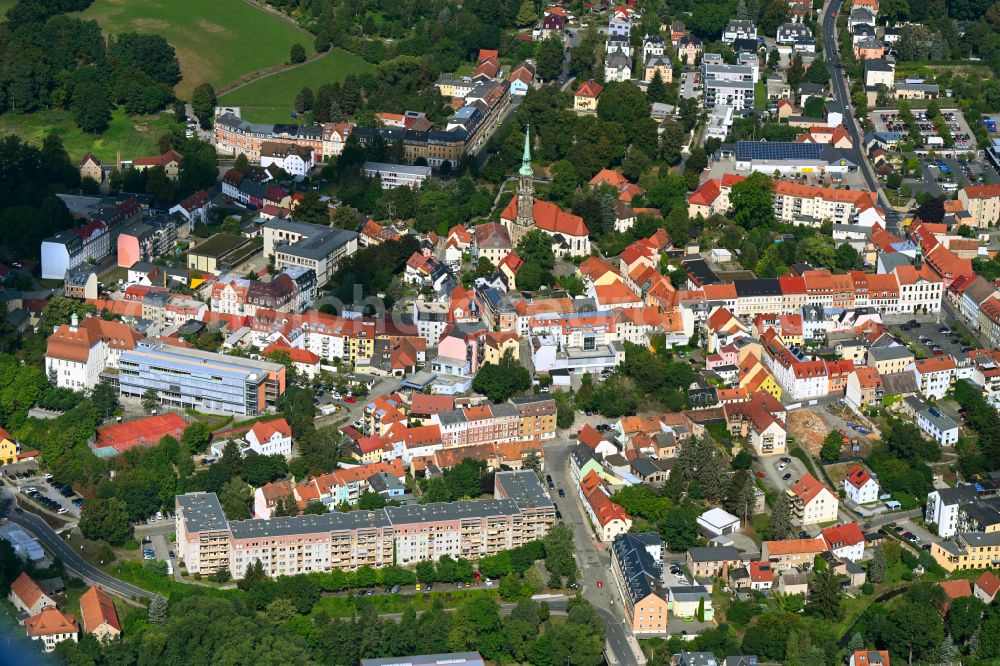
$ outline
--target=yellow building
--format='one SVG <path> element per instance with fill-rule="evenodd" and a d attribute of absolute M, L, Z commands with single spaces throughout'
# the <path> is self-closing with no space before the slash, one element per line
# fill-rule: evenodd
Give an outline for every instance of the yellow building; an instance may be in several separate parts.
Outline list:
<path fill-rule="evenodd" d="M 16 462 L 18 450 L 17 444 L 14 438 L 4 429 L 0 427 L 0 464 L 6 465 Z"/>
<path fill-rule="evenodd" d="M 954 539 L 938 543 L 932 543 L 930 552 L 936 561 L 948 572 L 959 570 L 973 570 L 995 568 L 1000 564 L 1000 532 L 995 531 L 990 533 L 976 532 L 960 532 L 954 535 Z"/>
<path fill-rule="evenodd" d="M 581 85 L 574 95 L 574 110 L 591 111 L 596 111 L 598 99 L 603 89 L 601 85 L 592 80 Z"/>
<path fill-rule="evenodd" d="M 520 346 L 518 337 L 516 333 L 512 331 L 504 332 L 492 332 L 486 336 L 482 347 L 483 351 L 482 364 L 499 364 L 506 354 L 510 353 L 512 358 L 515 362 L 519 361 Z"/>

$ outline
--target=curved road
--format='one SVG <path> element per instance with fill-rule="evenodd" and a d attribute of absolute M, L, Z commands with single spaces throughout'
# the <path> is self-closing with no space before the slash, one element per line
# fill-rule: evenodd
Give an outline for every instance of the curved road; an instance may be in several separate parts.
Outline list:
<path fill-rule="evenodd" d="M 12 511 L 5 517 L 11 522 L 17 524 L 37 538 L 50 553 L 60 558 L 68 570 L 72 571 L 92 585 L 99 585 L 106 590 L 126 598 L 151 598 L 152 593 L 115 578 L 87 562 L 63 541 L 61 537 L 39 517 L 29 512 L 20 513 Z"/>

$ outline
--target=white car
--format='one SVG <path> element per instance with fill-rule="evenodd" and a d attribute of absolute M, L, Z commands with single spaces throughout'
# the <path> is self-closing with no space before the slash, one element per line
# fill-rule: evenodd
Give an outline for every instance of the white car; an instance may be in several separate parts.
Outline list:
<path fill-rule="evenodd" d="M 785 463 L 780 463 L 777 468 L 780 471 L 784 470 L 787 466 L 787 464 Z"/>
<path fill-rule="evenodd" d="M 46 480 L 50 480 L 54 477 L 53 476 L 51 473 L 47 473 L 43 475 L 43 478 Z"/>
<path fill-rule="evenodd" d="M 68 511 L 65 507 L 61 507 L 57 510 L 57 514 L 64 514 L 68 512 Z"/>

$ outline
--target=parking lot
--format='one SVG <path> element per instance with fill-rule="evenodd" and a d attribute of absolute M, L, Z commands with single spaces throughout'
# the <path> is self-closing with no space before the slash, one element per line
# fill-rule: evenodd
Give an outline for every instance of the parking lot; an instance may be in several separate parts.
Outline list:
<path fill-rule="evenodd" d="M 46 479 L 38 473 L 37 468 L 29 468 L 18 472 L 7 473 L 6 482 L 17 488 L 22 501 L 26 499 L 56 514 L 74 518 L 79 518 L 82 501 L 71 489 Z"/>
<path fill-rule="evenodd" d="M 962 152 L 973 152 L 978 149 L 977 142 L 961 112 L 956 108 L 941 109 L 941 114 L 948 126 L 954 140 L 954 146 L 950 150 Z M 902 134 L 905 142 L 908 129 L 900 113 L 894 109 L 882 109 L 869 112 L 869 117 L 873 124 L 877 133 L 892 132 Z M 911 108 L 911 112 L 915 119 L 925 143 L 921 148 L 932 149 L 944 149 L 943 144 L 939 146 L 927 145 L 928 138 L 939 136 L 938 130 L 926 114 L 926 109 Z"/>
<path fill-rule="evenodd" d="M 951 355 L 957 358 L 963 355 L 962 348 L 971 348 L 953 328 L 954 323 L 944 324 L 939 324 L 935 322 L 918 322 L 915 326 L 909 327 L 909 330 L 903 330 L 901 325 L 892 325 L 888 327 L 890 331 L 912 345 L 919 352 L 926 356 L 945 355 Z M 937 345 L 941 353 L 935 353 L 933 345 Z M 943 327 L 948 327 L 949 332 L 941 331 Z"/>

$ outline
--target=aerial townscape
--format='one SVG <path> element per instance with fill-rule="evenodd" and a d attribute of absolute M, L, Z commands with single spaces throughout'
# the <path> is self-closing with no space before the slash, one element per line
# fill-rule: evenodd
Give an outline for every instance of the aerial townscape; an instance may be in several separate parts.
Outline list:
<path fill-rule="evenodd" d="M 461 0 L 0 0 L 0 664 L 95 666 L 320 666 L 984 666 L 1000 662 L 1000 451 L 1000 1 L 990 0 Z"/>

